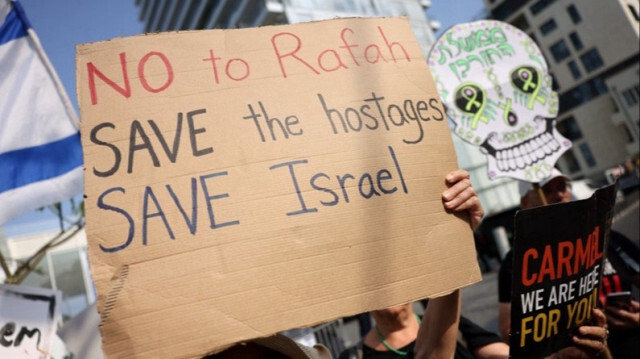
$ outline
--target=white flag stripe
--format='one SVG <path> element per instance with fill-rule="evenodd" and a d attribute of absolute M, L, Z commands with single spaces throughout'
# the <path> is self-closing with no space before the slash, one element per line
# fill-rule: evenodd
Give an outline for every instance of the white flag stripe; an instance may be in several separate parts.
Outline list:
<path fill-rule="evenodd" d="M 0 153 L 40 145 L 66 137 L 77 132 L 68 118 L 66 110 L 46 69 L 34 50 L 28 37 L 23 37 L 0 46 L 0 71 L 3 75 L 0 84 L 0 120 L 0 149 Z"/>
<path fill-rule="evenodd" d="M 18 2 L 0 1 L 0 82 L 0 223 L 34 209 L 68 199 L 82 191 L 82 155 L 78 131 L 66 96 L 37 41 Z"/>
<path fill-rule="evenodd" d="M 0 193 L 0 223 L 32 210 L 70 198 L 80 193 L 83 187 L 83 172 L 81 167 L 78 167 L 62 175 L 45 181 L 38 181 L 16 189 Z"/>

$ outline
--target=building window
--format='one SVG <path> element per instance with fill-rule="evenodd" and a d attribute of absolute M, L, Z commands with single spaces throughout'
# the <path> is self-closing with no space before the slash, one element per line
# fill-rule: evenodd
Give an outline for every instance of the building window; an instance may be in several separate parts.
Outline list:
<path fill-rule="evenodd" d="M 531 14 L 535 15 L 539 13 L 547 7 L 555 2 L 555 0 L 539 0 L 534 3 L 534 4 L 530 6 Z"/>
<path fill-rule="evenodd" d="M 559 114 L 562 114 L 608 91 L 607 87 L 602 77 L 598 76 L 575 87 L 559 95 L 559 99 L 560 107 Z"/>
<path fill-rule="evenodd" d="M 638 103 L 640 100 L 640 85 L 637 85 L 633 87 L 625 90 L 621 92 L 622 95 L 625 101 L 627 107 L 631 107 Z"/>
<path fill-rule="evenodd" d="M 542 24 L 540 27 L 540 32 L 543 34 L 541 35 L 545 35 L 549 33 L 557 28 L 557 24 L 554 19 L 550 19 Z"/>
<path fill-rule="evenodd" d="M 550 50 L 553 56 L 555 61 L 558 63 L 570 56 L 570 52 L 563 38 L 557 42 L 552 45 L 551 44 Z"/>
<path fill-rule="evenodd" d="M 581 61 L 584 67 L 587 72 L 591 72 L 595 70 L 604 65 L 604 63 L 597 49 L 593 48 L 584 54 L 580 56 Z"/>
<path fill-rule="evenodd" d="M 73 250 L 49 252 L 32 272 L 27 275 L 22 284 L 29 286 L 54 289 L 62 291 L 61 313 L 64 321 L 68 320 L 86 308 L 89 303 L 88 292 L 93 288 L 86 288 L 84 277 L 86 273 L 81 256 L 85 255 L 80 250 L 72 249 Z"/>
<path fill-rule="evenodd" d="M 587 143 L 580 143 L 579 147 L 585 160 L 589 167 L 594 167 L 596 164 L 595 159 Z"/>
<path fill-rule="evenodd" d="M 493 16 L 496 20 L 501 20 L 503 21 L 521 9 L 529 0 L 512 0 L 508 1 L 503 1 L 496 6 L 491 12 Z"/>
<path fill-rule="evenodd" d="M 514 26 L 526 32 L 530 27 L 530 26 L 524 14 L 521 14 L 512 21 L 510 23 Z"/>
<path fill-rule="evenodd" d="M 557 131 L 565 137 L 571 141 L 575 141 L 582 138 L 582 134 L 580 129 L 577 123 L 574 118 L 571 116 L 557 123 Z"/>
<path fill-rule="evenodd" d="M 571 60 L 568 64 L 569 69 L 575 81 L 581 78 L 581 72 L 577 65 L 575 61 Z"/>
<path fill-rule="evenodd" d="M 599 76 L 591 80 L 591 82 L 595 91 L 593 92 L 597 95 L 603 94 L 607 92 L 608 92 L 608 88 L 603 78 Z"/>
<path fill-rule="evenodd" d="M 570 5 L 567 9 L 568 12 L 574 24 L 576 24 L 580 23 L 582 19 L 577 9 L 574 5 Z"/>
<path fill-rule="evenodd" d="M 563 159 L 567 167 L 569 173 L 573 173 L 577 172 L 581 170 L 580 166 L 573 152 L 573 150 L 568 150 L 562 155 L 562 159 Z"/>
<path fill-rule="evenodd" d="M 634 142 L 634 138 L 630 130 L 629 129 L 628 125 L 624 124 L 622 124 L 623 129 L 624 129 L 627 136 L 627 143 L 632 143 Z"/>
<path fill-rule="evenodd" d="M 630 11 L 634 17 L 636 21 L 640 21 L 640 16 L 637 8 L 632 5 L 633 4 L 628 4 L 628 7 Z"/>
<path fill-rule="evenodd" d="M 576 32 L 572 32 L 569 36 L 575 50 L 578 51 L 582 49 L 583 48 L 583 44 L 580 38 Z"/>

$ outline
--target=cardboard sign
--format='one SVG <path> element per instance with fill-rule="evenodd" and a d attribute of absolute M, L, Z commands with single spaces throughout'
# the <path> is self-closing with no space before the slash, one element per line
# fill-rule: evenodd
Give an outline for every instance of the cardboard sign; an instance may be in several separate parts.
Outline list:
<path fill-rule="evenodd" d="M 246 29 L 152 34 L 77 46 L 77 73 L 85 163 L 86 218 L 92 274 L 98 291 L 104 349 L 107 357 L 195 357 L 239 341 L 447 292 L 480 280 L 469 224 L 444 211 L 441 200 L 445 174 L 458 167 L 445 115 L 420 50 L 405 19 L 389 19 L 345 19 L 296 25 Z"/>
<path fill-rule="evenodd" d="M 526 33 L 504 22 L 489 20 L 483 20 L 456 25 L 446 30 L 432 47 L 429 56 L 429 67 L 447 108 L 447 112 L 455 125 L 455 133 L 466 142 L 479 147 L 486 156 L 488 164 L 487 173 L 490 179 L 508 177 L 530 182 L 539 182 L 549 176 L 558 158 L 571 147 L 571 142 L 560 134 L 555 128 L 555 118 L 558 112 L 558 94 L 552 90 L 552 79 L 548 72 L 548 67 L 538 46 Z"/>
<path fill-rule="evenodd" d="M 589 199 L 519 211 L 516 215 L 513 260 L 513 276 L 510 347 L 510 357 L 542 358 L 572 344 L 571 337 L 580 325 L 587 324 L 598 300 L 598 295 L 615 201 L 616 185 L 611 185 L 598 190 Z"/>
<path fill-rule="evenodd" d="M 61 292 L 52 290 L 11 285 L 0 285 L 0 358 L 29 359 L 41 359 L 48 358 L 51 352 L 52 344 L 60 317 Z"/>

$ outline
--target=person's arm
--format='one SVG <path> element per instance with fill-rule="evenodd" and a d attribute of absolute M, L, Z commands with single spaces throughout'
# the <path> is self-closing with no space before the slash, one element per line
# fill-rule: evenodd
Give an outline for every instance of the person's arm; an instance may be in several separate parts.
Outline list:
<path fill-rule="evenodd" d="M 509 341 L 510 328 L 511 312 L 511 302 L 500 302 L 498 308 L 498 320 L 500 336 L 506 341 Z"/>
<path fill-rule="evenodd" d="M 455 290 L 450 294 L 430 300 L 417 337 L 414 350 L 415 358 L 424 359 L 448 359 L 454 357 L 457 338 L 460 312 L 460 290 Z M 484 215 L 484 211 L 475 191 L 471 185 L 469 173 L 463 170 L 455 170 L 446 175 L 445 180 L 449 188 L 443 192 L 442 197 L 443 205 L 447 210 L 460 213 L 468 212 L 471 229 L 476 229 Z"/>
<path fill-rule="evenodd" d="M 509 347 L 506 343 L 500 342 L 495 342 L 480 347 L 473 350 L 473 354 L 476 359 L 509 359 Z"/>
<path fill-rule="evenodd" d="M 456 344 L 458 333 L 458 324 L 460 313 L 460 291 L 456 290 L 451 293 L 441 297 L 430 299 L 415 342 L 414 353 L 416 359 L 447 359 L 454 358 Z"/>

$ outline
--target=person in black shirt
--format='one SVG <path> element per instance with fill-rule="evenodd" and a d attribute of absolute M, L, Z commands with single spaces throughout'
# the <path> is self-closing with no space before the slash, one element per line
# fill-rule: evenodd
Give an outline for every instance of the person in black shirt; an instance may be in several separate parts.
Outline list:
<path fill-rule="evenodd" d="M 414 343 L 417 336 L 421 319 L 413 312 L 413 304 L 411 303 L 371 312 L 376 324 L 357 345 L 344 351 L 338 359 L 398 359 L 413 358 Z M 485 330 L 465 317 L 461 315 L 458 328 L 458 336 L 454 359 L 475 359 L 508 358 L 509 347 L 496 334 Z"/>
<path fill-rule="evenodd" d="M 589 326 L 584 325 L 579 328 L 579 335 L 572 338 L 576 346 L 563 349 L 556 355 L 562 358 L 597 358 L 605 351 L 608 332 L 606 328 L 607 319 L 604 313 L 598 309 L 593 309 L 593 315 L 597 325 Z M 511 299 L 513 268 L 513 259 L 511 250 L 503 259 L 498 278 L 499 322 L 500 333 L 504 340 L 508 340 L 510 329 Z M 554 168 L 550 177 L 539 183 L 548 204 L 565 203 L 571 201 L 570 178 Z M 543 205 L 539 195 L 528 182 L 519 182 L 519 188 L 522 209 L 528 209 Z"/>

